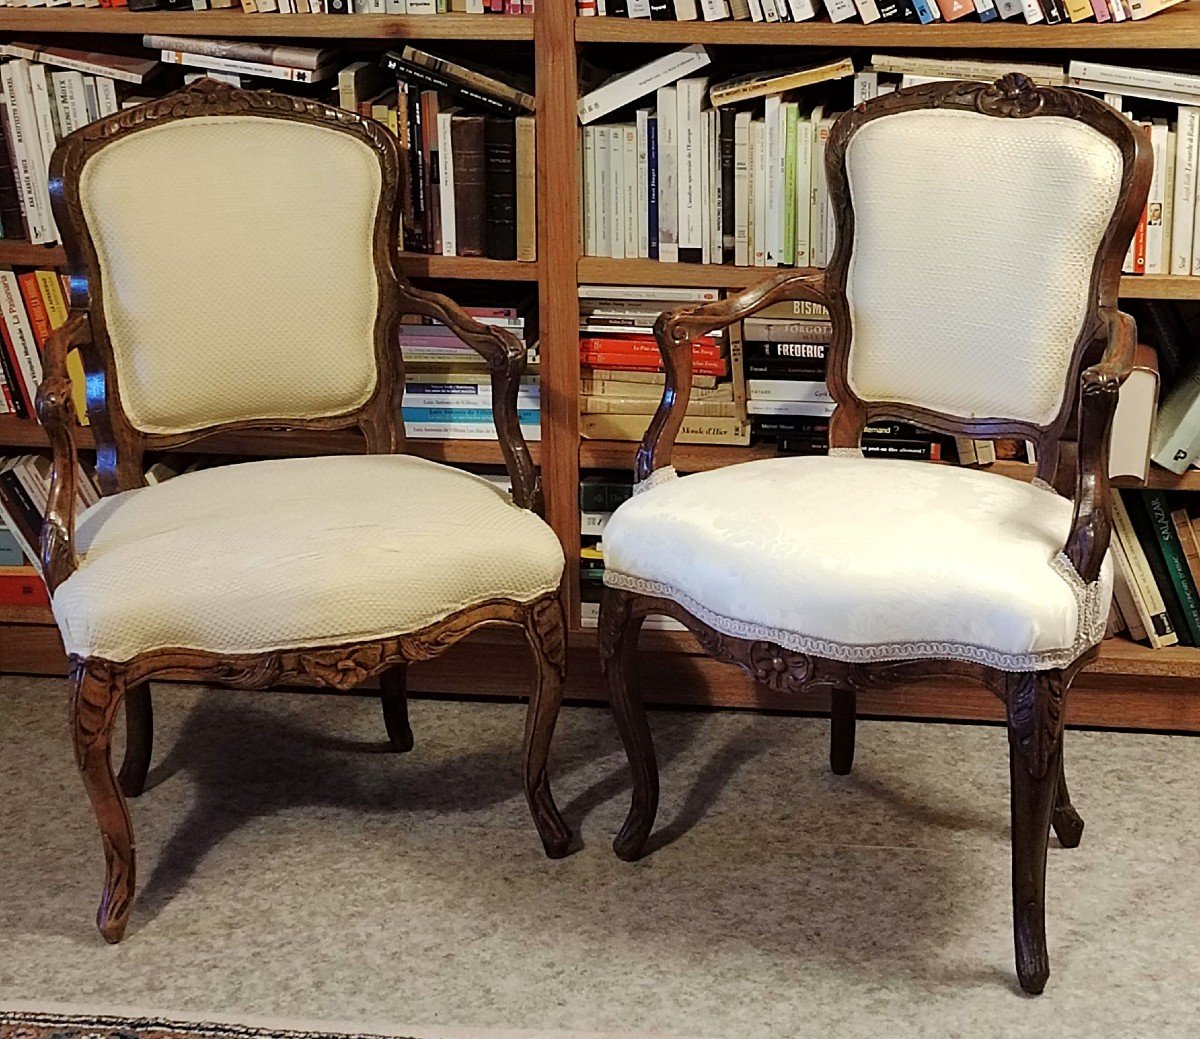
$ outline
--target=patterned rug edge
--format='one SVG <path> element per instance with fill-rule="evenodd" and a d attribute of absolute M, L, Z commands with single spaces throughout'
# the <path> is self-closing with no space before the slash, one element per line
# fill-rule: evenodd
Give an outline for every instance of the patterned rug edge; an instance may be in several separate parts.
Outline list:
<path fill-rule="evenodd" d="M 668 1039 L 644 1034 L 531 1029 L 412 1027 L 402 1029 L 377 1023 L 349 1023 L 332 1027 L 326 1022 L 245 1015 L 233 1020 L 210 1014 L 196 1015 L 180 1012 L 125 1008 L 113 1008 L 102 1011 L 71 1005 L 36 1006 L 0 1001 L 0 1039 Z M 675 1033 L 669 1039 L 687 1039 Z"/>

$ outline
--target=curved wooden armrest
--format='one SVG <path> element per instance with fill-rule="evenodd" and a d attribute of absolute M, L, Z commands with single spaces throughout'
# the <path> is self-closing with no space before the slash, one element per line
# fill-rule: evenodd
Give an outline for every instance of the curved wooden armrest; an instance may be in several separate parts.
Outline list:
<path fill-rule="evenodd" d="M 1111 427 L 1121 385 L 1132 371 L 1136 341 L 1136 324 L 1130 316 L 1110 308 L 1100 311 L 1104 323 L 1100 332 L 1108 341 L 1101 360 L 1081 373 L 1081 389 L 1078 418 L 1078 457 L 1072 526 L 1064 551 L 1082 579 L 1090 583 L 1097 578 L 1110 541 L 1111 527 L 1110 493 L 1108 472 Z"/>
<path fill-rule="evenodd" d="M 692 386 L 692 358 L 690 346 L 699 337 L 712 331 L 725 328 L 777 302 L 797 300 L 806 300 L 827 305 L 823 275 L 787 271 L 762 281 L 723 301 L 687 306 L 664 312 L 656 322 L 654 330 L 665 371 L 665 384 L 662 400 L 642 440 L 635 462 L 635 481 L 640 482 L 656 470 L 669 465 L 675 439 L 684 419 Z"/>
<path fill-rule="evenodd" d="M 43 355 L 44 377 L 38 389 L 36 404 L 38 418 L 46 430 L 52 453 L 52 475 L 41 536 L 40 552 L 44 579 L 51 593 L 78 567 L 74 543 L 77 456 L 72 431 L 75 421 L 71 383 L 66 364 L 67 355 L 71 350 L 91 341 L 90 323 L 86 312 L 75 311 L 64 324 L 52 332 L 47 341 Z"/>
<path fill-rule="evenodd" d="M 490 372 L 493 397 L 492 409 L 501 449 L 512 484 L 512 498 L 518 506 L 543 514 L 544 508 L 540 477 L 520 427 L 517 402 L 521 379 L 526 369 L 526 346 L 511 331 L 477 322 L 448 296 L 415 287 L 404 278 L 399 278 L 401 297 L 407 311 L 436 319 L 448 327 L 487 361 Z"/>

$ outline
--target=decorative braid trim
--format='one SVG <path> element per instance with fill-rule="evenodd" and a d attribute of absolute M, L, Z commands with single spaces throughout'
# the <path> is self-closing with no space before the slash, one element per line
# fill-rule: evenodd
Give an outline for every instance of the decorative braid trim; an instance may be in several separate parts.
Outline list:
<path fill-rule="evenodd" d="M 636 495 L 652 490 L 658 486 L 678 479 L 678 474 L 674 466 L 667 466 L 653 471 L 650 475 L 635 485 L 632 492 Z"/>
<path fill-rule="evenodd" d="M 1058 491 L 1048 482 L 1038 477 L 1034 477 L 1030 482 L 1030 486 L 1043 490 L 1058 496 Z"/>
<path fill-rule="evenodd" d="M 723 616 L 669 585 L 609 570 L 605 573 L 604 584 L 609 587 L 671 600 L 683 606 L 707 625 L 724 634 L 743 639 L 768 642 L 804 654 L 847 663 L 868 663 L 922 659 L 952 659 L 981 664 L 1006 672 L 1025 672 L 1067 667 L 1104 636 L 1105 620 L 1099 601 L 1099 581 L 1086 587 L 1065 555 L 1060 554 L 1050 565 L 1068 582 L 1075 594 L 1080 622 L 1071 647 L 1020 654 L 1005 653 L 989 647 L 951 641 L 918 641 L 870 644 L 847 644 Z"/>

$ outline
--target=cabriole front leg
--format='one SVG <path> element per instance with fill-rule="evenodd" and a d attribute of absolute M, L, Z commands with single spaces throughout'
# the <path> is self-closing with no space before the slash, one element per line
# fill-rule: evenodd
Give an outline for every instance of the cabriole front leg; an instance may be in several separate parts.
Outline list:
<path fill-rule="evenodd" d="M 113 771 L 111 759 L 111 737 L 115 716 L 125 693 L 124 680 L 120 673 L 104 665 L 84 662 L 76 665 L 72 678 L 71 718 L 73 742 L 77 764 L 98 821 L 106 865 L 105 883 L 97 915 L 97 926 L 106 941 L 116 944 L 124 935 L 136 887 L 135 850 L 131 823 L 124 795 Z"/>
<path fill-rule="evenodd" d="M 602 602 L 599 626 L 599 648 L 602 670 L 606 673 L 611 707 L 631 768 L 633 788 L 631 804 L 627 817 L 613 843 L 614 852 L 624 861 L 634 861 L 640 857 L 654 824 L 659 800 L 659 777 L 652 737 L 638 687 L 636 671 L 636 647 L 645 616 L 632 613 L 632 595 L 616 589 L 606 588 Z"/>
<path fill-rule="evenodd" d="M 534 656 L 536 678 L 527 713 L 523 747 L 523 785 L 530 810 L 548 858 L 561 858 L 568 854 L 573 838 L 572 832 L 563 819 L 553 798 L 547 768 L 550 747 L 563 696 L 566 671 L 566 628 L 562 605 L 556 595 L 534 604 L 526 620 L 526 634 Z"/>

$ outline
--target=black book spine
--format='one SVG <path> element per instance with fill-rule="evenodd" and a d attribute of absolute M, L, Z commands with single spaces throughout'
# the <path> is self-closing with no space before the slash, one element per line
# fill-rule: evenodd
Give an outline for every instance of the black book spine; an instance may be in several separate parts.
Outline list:
<path fill-rule="evenodd" d="M 754 340 L 747 340 L 744 344 L 745 356 L 747 360 L 782 361 L 789 362 L 824 363 L 828 344 L 820 343 L 778 342 Z"/>
<path fill-rule="evenodd" d="M 650 16 L 652 20 L 662 20 L 671 21 L 675 20 L 675 13 L 672 0 L 650 0 Z"/>
<path fill-rule="evenodd" d="M 1168 617 L 1181 646 L 1190 646 L 1194 644 L 1185 618 L 1160 548 L 1157 534 L 1153 527 L 1142 496 L 1138 491 L 1122 490 L 1121 495 L 1136 536 L 1145 555 L 1154 579 L 1165 604 Z"/>
<path fill-rule="evenodd" d="M 407 61 L 389 51 L 381 59 L 383 66 L 404 81 L 429 89 L 435 89 L 451 97 L 490 111 L 513 115 L 524 114 L 525 110 L 521 107 L 493 97 L 476 90 L 454 83 L 442 76 L 423 67 Z"/>
<path fill-rule="evenodd" d="M 8 470 L 0 475 L 11 506 L 15 506 L 15 519 L 23 528 L 21 533 L 28 538 L 32 546 L 37 546 L 40 539 L 40 531 L 43 521 L 41 512 L 34 503 L 15 472 Z"/>
<path fill-rule="evenodd" d="M 157 0 L 128 0 L 127 7 L 128 11 L 146 11 L 157 10 L 164 6 Z"/>
<path fill-rule="evenodd" d="M 22 384 L 18 380 L 19 376 L 16 371 L 5 345 L 0 342 L 0 368 L 8 389 L 8 396 L 11 400 L 13 411 L 19 418 L 31 418 L 21 388 Z"/>
<path fill-rule="evenodd" d="M 628 0 L 607 0 L 606 9 L 607 16 L 622 17 L 628 17 Z"/>
<path fill-rule="evenodd" d="M 419 91 L 409 90 L 408 95 L 410 179 L 413 206 L 411 231 L 412 245 L 405 245 L 413 251 L 426 252 L 429 246 L 425 232 L 427 203 L 424 158 L 422 147 L 422 110 Z"/>
<path fill-rule="evenodd" d="M 723 263 L 733 263 L 735 248 L 735 156 L 734 133 L 736 113 L 732 107 L 726 106 L 719 109 L 719 153 L 722 194 L 722 249 Z"/>
<path fill-rule="evenodd" d="M 493 259 L 512 260 L 516 259 L 516 205 L 515 120 L 498 117 L 488 117 L 485 121 L 485 174 L 486 182 L 485 243 L 486 255 Z"/>

